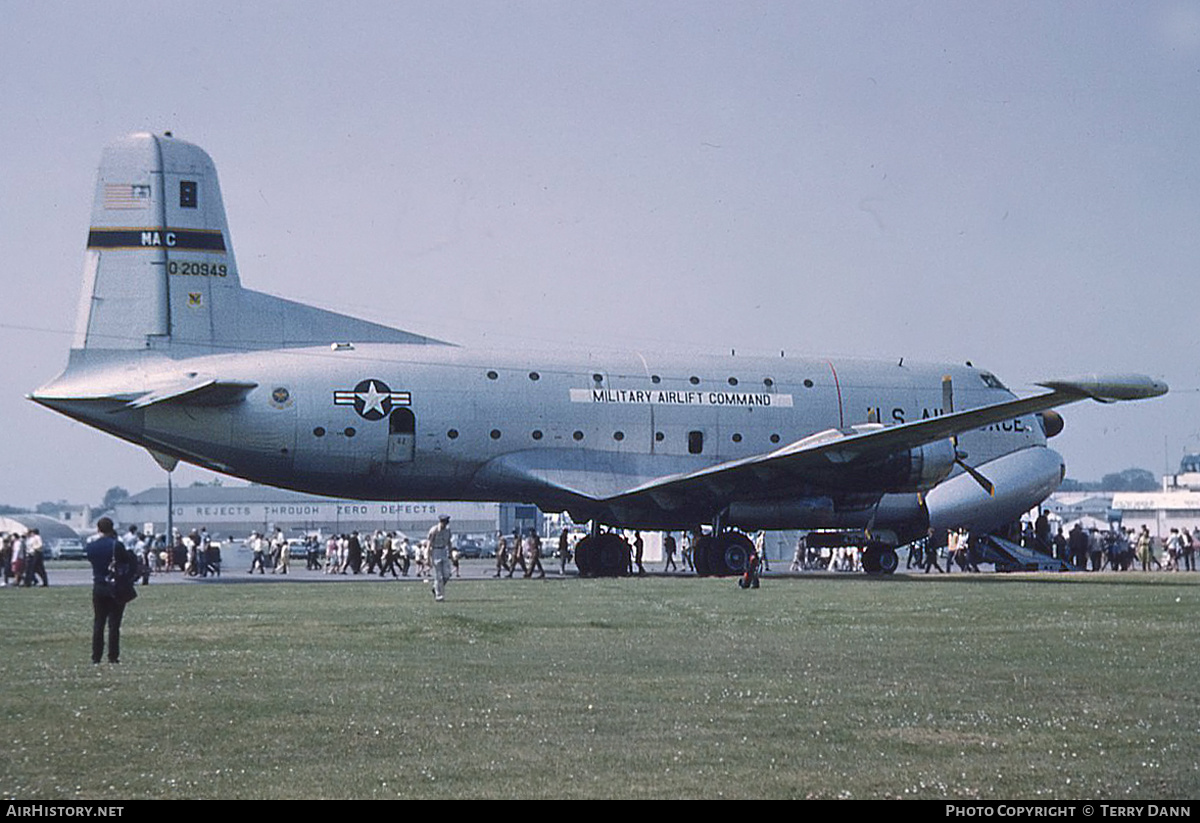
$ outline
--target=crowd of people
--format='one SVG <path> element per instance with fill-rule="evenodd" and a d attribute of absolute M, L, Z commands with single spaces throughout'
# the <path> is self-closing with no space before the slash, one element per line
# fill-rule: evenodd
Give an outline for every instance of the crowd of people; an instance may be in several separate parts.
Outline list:
<path fill-rule="evenodd" d="M 239 542 L 250 552 L 249 573 L 287 575 L 295 562 L 303 561 L 305 570 L 332 574 L 432 578 L 434 570 L 430 537 L 414 540 L 402 532 L 382 530 L 290 538 L 278 527 L 268 534 L 256 530 Z M 1068 532 L 1060 525 L 1054 534 L 1046 511 L 1009 536 L 1025 548 L 1066 562 L 1078 569 L 1126 571 L 1133 570 L 1194 571 L 1197 550 L 1200 546 L 1200 529 L 1171 528 L 1167 537 L 1155 537 L 1144 524 L 1137 530 L 1114 525 L 1110 529 L 1088 528 L 1077 522 Z M 152 574 L 177 572 L 201 578 L 222 573 L 223 551 L 236 542 L 232 536 L 219 543 L 202 526 L 184 533 L 176 528 L 170 536 L 143 533 L 133 525 L 117 537 L 125 549 L 138 560 L 141 581 L 148 582 Z M 966 530 L 931 534 L 908 545 L 907 570 L 948 573 L 956 566 L 962 571 L 976 572 L 983 561 L 980 545 Z M 36 527 L 23 533 L 0 533 L 0 586 L 48 586 L 47 549 Z M 510 536 L 497 532 L 494 577 L 544 578 L 542 539 L 534 529 L 514 530 Z M 861 548 L 811 545 L 801 533 L 788 571 L 862 572 Z M 700 535 L 685 530 L 677 541 L 673 532 L 662 534 L 662 572 L 695 573 L 694 547 Z M 550 555 L 564 576 L 573 559 L 574 535 L 564 527 Z M 630 538 L 626 573 L 646 574 L 643 535 L 635 531 Z M 754 555 L 762 571 L 770 571 L 763 531 L 753 535 Z M 461 576 L 461 555 L 451 540 L 447 555 L 449 576 Z"/>
<path fill-rule="evenodd" d="M 1042 509 L 1035 520 L 1022 522 L 1020 534 L 1014 537 L 1026 548 L 1065 562 L 1080 570 L 1103 571 L 1155 570 L 1170 571 L 1195 571 L 1195 554 L 1200 546 L 1200 527 L 1191 529 L 1172 527 L 1166 537 L 1152 535 L 1148 526 L 1144 524 L 1137 529 L 1110 523 L 1107 528 L 1089 527 L 1078 521 L 1066 532 L 1061 524 L 1053 534 L 1048 512 Z"/>
<path fill-rule="evenodd" d="M 0 586 L 6 587 L 10 585 L 25 587 L 33 587 L 39 580 L 42 587 L 49 586 L 45 563 L 45 545 L 38 529 L 33 528 L 22 534 L 8 533 L 0 534 L 0 563 L 4 567 Z"/>
<path fill-rule="evenodd" d="M 307 568 L 322 571 L 326 574 L 376 574 L 382 578 L 390 574 L 393 578 L 408 577 L 415 563 L 417 577 L 427 578 L 430 567 L 428 539 L 413 544 L 407 535 L 391 531 L 376 530 L 372 533 L 364 534 L 354 531 L 348 534 L 330 535 L 322 541 L 312 538 L 306 539 Z M 455 551 L 454 558 L 456 568 L 458 557 Z"/>
<path fill-rule="evenodd" d="M 519 529 L 514 529 L 512 536 L 507 537 L 501 533 L 497 533 L 496 566 L 494 578 L 500 578 L 506 573 L 510 579 L 519 566 L 523 577 L 528 578 L 532 577 L 545 578 L 545 573 L 541 562 L 542 552 L 542 541 L 535 529 L 530 528 L 523 537 Z M 570 556 L 569 533 L 564 527 L 560 536 L 557 553 L 561 563 L 561 572 L 565 574 L 567 562 Z"/>
<path fill-rule="evenodd" d="M 1195 571 L 1195 556 L 1200 543 L 1200 526 L 1192 530 L 1171 528 L 1167 537 L 1163 539 L 1152 536 L 1147 525 L 1142 525 L 1140 529 L 1117 527 L 1106 530 L 1092 528 L 1086 530 L 1078 523 L 1064 536 L 1061 527 L 1053 539 L 1052 549 L 1054 555 L 1081 569 L 1124 571 L 1139 569 L 1143 571 Z"/>

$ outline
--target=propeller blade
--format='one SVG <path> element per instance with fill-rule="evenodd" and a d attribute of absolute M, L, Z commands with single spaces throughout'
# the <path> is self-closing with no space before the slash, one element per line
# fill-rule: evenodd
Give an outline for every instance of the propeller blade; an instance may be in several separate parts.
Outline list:
<path fill-rule="evenodd" d="M 942 379 L 942 412 L 944 415 L 953 413 L 954 409 L 953 398 L 953 390 L 952 379 L 950 375 L 944 375 Z M 958 440 L 957 435 L 953 435 L 950 439 L 952 446 L 957 449 Z"/>
<path fill-rule="evenodd" d="M 954 462 L 970 475 L 991 497 L 995 497 L 995 487 L 993 483 L 981 473 L 957 457 Z"/>

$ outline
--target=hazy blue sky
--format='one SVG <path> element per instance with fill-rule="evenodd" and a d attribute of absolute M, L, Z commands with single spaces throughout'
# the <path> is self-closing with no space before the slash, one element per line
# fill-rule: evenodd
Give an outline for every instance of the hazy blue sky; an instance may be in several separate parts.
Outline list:
<path fill-rule="evenodd" d="M 129 131 L 166 129 L 205 148 L 217 163 L 244 285 L 459 342 L 513 349 L 534 345 L 752 353 L 804 352 L 986 364 L 1019 393 L 1040 379 L 1096 371 L 1143 371 L 1171 382 L 1171 396 L 1125 407 L 1070 406 L 1057 447 L 1078 479 L 1137 465 L 1159 472 L 1200 443 L 1196 337 L 1200 331 L 1200 5 L 1194 2 L 1077 3 L 585 2 L 91 3 L 0 0 L 0 336 L 1 504 L 97 500 L 111 484 L 137 491 L 164 479 L 147 454 L 22 399 L 64 366 L 76 309 L 95 169 L 103 145 Z M 179 483 L 212 475 L 181 468 Z"/>

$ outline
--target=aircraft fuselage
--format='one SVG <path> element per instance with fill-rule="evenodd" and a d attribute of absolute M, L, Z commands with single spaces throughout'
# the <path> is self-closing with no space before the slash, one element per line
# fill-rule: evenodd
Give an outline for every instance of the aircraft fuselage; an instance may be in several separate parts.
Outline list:
<path fill-rule="evenodd" d="M 957 409 L 988 405 L 1014 397 L 990 374 L 970 366 L 797 357 L 562 356 L 502 355 L 440 345 L 361 344 L 173 359 L 144 354 L 141 369 L 145 386 L 186 374 L 213 374 L 254 385 L 239 402 L 215 405 L 160 403 L 137 409 L 86 402 L 58 401 L 53 407 L 153 450 L 254 481 L 325 494 L 366 499 L 425 500 L 516 500 L 628 527 L 689 528 L 713 518 L 712 504 L 617 509 L 593 501 L 664 475 L 684 473 L 770 451 L 813 434 L 872 421 L 893 425 L 942 414 L 942 378 L 952 377 Z M 734 517 L 749 526 L 832 527 L 898 522 L 906 533 L 925 530 L 918 494 L 933 487 L 874 464 L 864 471 L 811 476 L 735 502 Z M 1060 474 L 1061 460 L 1049 450 L 1038 415 L 1026 415 L 960 435 L 958 445 L 976 467 L 1015 452 L 1036 448 L 1043 453 L 1044 475 Z M 1040 476 L 1024 496 L 1002 515 L 1018 515 L 1043 498 L 1047 479 Z M 879 492 L 886 494 L 880 522 Z"/>

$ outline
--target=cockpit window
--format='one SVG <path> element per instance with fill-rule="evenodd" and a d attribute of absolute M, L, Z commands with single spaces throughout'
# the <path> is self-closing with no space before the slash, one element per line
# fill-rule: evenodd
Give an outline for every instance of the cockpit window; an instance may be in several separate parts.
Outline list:
<path fill-rule="evenodd" d="M 989 388 L 1007 390 L 1006 386 L 997 378 L 989 372 L 981 371 L 979 375 L 984 384 Z"/>

